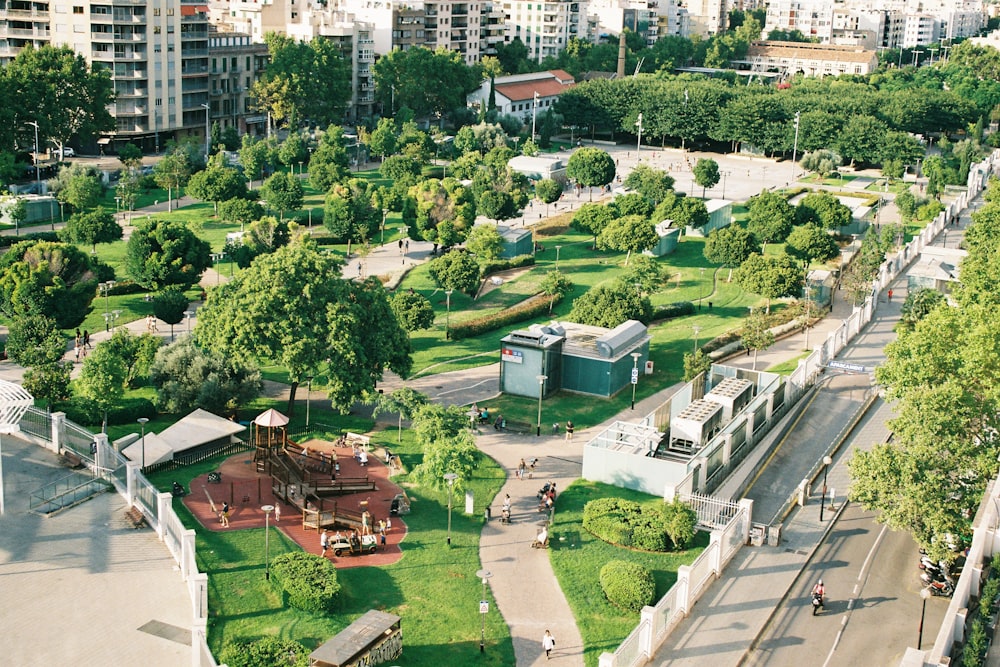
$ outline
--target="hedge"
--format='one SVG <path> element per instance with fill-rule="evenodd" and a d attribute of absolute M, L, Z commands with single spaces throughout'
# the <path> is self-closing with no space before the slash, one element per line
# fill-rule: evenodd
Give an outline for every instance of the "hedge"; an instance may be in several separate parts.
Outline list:
<path fill-rule="evenodd" d="M 116 425 L 134 423 L 141 417 L 152 418 L 157 415 L 157 411 L 150 399 L 138 397 L 122 398 L 119 404 L 109 409 L 108 414 L 108 423 Z M 65 413 L 68 419 L 78 424 L 92 426 L 101 424 L 104 417 L 103 413 L 94 402 L 76 396 L 67 401 L 56 404 L 54 408 Z"/>
<path fill-rule="evenodd" d="M 683 316 L 694 314 L 695 310 L 694 304 L 688 301 L 671 303 L 655 308 L 652 315 L 652 320 L 654 321 L 671 319 Z"/>
<path fill-rule="evenodd" d="M 57 232 L 47 231 L 35 232 L 14 236 L 0 236 L 0 248 L 7 248 L 13 245 L 24 241 L 35 240 L 53 242 L 60 242 Z"/>
<path fill-rule="evenodd" d="M 640 564 L 619 560 L 609 562 L 601 568 L 599 578 L 602 589 L 607 598 L 613 605 L 628 611 L 637 612 L 654 601 L 655 595 L 655 581 L 651 572 Z"/>
<path fill-rule="evenodd" d="M 689 507 L 679 500 L 654 507 L 645 507 L 636 502 L 613 497 L 592 500 L 585 505 L 583 515 L 583 527 L 598 538 L 609 543 L 648 551 L 663 552 L 676 548 L 683 550 L 693 537 L 697 522 L 697 518 Z"/>
<path fill-rule="evenodd" d="M 288 601 L 291 606 L 308 612 L 323 613 L 330 611 L 340 589 L 334 565 L 324 557 L 302 552 L 291 552 L 276 557 L 271 563 L 272 580 L 288 597 Z"/>
<path fill-rule="evenodd" d="M 518 268 L 526 266 L 533 266 L 535 263 L 535 255 L 527 254 L 517 256 L 510 259 L 501 259 L 489 260 L 482 263 L 480 267 L 480 279 L 484 279 L 489 275 L 514 268 Z"/>
<path fill-rule="evenodd" d="M 274 637 L 266 637 L 255 641 L 238 640 L 225 644 L 219 656 L 220 661 L 231 667 L 272 667 L 276 665 L 285 665 L 289 667 L 307 667 L 309 663 L 309 650 L 298 642 Z"/>
<path fill-rule="evenodd" d="M 543 294 L 539 294 L 521 302 L 514 306 L 495 313 L 454 325 L 449 328 L 448 335 L 452 341 L 472 337 L 498 329 L 507 325 L 527 320 L 548 312 L 553 303 L 558 303 L 561 299 L 561 295 L 552 296 Z"/>

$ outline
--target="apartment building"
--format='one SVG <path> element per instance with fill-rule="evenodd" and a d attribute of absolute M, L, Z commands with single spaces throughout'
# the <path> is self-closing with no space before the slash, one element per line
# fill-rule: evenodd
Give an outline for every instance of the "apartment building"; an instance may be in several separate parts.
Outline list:
<path fill-rule="evenodd" d="M 209 72 L 209 89 L 210 121 L 219 124 L 221 128 L 236 127 L 241 134 L 266 135 L 266 116 L 253 108 L 250 92 L 252 86 L 263 73 L 269 60 L 266 45 L 253 41 L 249 35 L 237 33 L 218 33 L 210 29 L 209 38 L 210 65 Z"/>
<path fill-rule="evenodd" d="M 780 74 L 784 77 L 800 74 L 812 77 L 835 76 L 844 74 L 867 75 L 874 71 L 878 65 L 877 51 L 857 46 L 850 46 L 795 42 L 762 41 L 751 43 L 745 60 L 734 61 L 734 65 L 755 72 Z"/>
<path fill-rule="evenodd" d="M 735 8 L 735 4 L 730 0 L 687 0 L 686 5 L 689 22 L 689 35 L 711 36 L 726 31 L 729 10 Z"/>
<path fill-rule="evenodd" d="M 39 2 L 24 0 L 0 0 L 0 66 L 12 60 L 21 49 L 27 46 L 37 48 L 50 42 L 49 1 Z"/>
<path fill-rule="evenodd" d="M 682 29 L 688 23 L 680 17 L 687 14 L 687 10 L 678 6 L 676 0 L 591 0 L 587 5 L 588 33 L 596 40 L 616 38 L 625 28 L 642 36 L 648 46 L 652 46 L 660 38 L 667 35 L 686 36 Z"/>
<path fill-rule="evenodd" d="M 501 0 L 504 13 L 505 29 L 504 42 L 510 42 L 517 36 L 528 48 L 528 58 L 539 62 L 547 56 L 555 56 L 564 49 L 572 36 L 587 40 L 586 2 L 579 2 L 575 0 L 539 2 L 535 0 Z"/>

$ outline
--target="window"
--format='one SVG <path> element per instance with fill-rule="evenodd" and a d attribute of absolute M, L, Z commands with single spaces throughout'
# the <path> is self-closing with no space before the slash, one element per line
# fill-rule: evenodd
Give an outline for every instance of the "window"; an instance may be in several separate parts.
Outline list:
<path fill-rule="evenodd" d="M 157 25 L 155 26 L 154 27 L 154 34 L 161 34 L 161 26 Z"/>
<path fill-rule="evenodd" d="M 167 8 L 167 16 L 173 16 L 174 14 L 174 8 L 170 7 L 172 8 Z"/>
<path fill-rule="evenodd" d="M 162 98 L 158 97 L 155 100 L 155 106 L 159 107 L 162 106 Z"/>
<path fill-rule="evenodd" d="M 73 6 L 73 14 L 77 14 L 82 15 L 84 12 L 84 8 L 81 6 Z"/>
<path fill-rule="evenodd" d="M 153 16 L 157 16 L 156 17 L 160 16 L 160 8 L 154 8 L 153 11 Z"/>
<path fill-rule="evenodd" d="M 175 31 L 175 26 L 172 24 L 168 24 L 167 27 L 167 33 L 172 35 Z"/>

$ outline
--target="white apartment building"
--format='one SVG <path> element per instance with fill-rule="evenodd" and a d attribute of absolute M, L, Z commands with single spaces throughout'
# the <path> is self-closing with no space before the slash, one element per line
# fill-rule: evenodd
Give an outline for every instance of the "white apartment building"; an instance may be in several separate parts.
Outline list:
<path fill-rule="evenodd" d="M 511 42 L 516 36 L 527 46 L 529 59 L 539 62 L 547 56 L 555 56 L 565 48 L 571 36 L 587 40 L 586 3 L 575 0 L 566 0 L 539 2 L 538 0 L 502 0 L 505 23 L 505 42 Z"/>
<path fill-rule="evenodd" d="M 647 45 L 651 46 L 660 38 L 667 35 L 685 36 L 682 28 L 687 25 L 685 9 L 678 7 L 676 0 L 591 0 L 587 5 L 588 33 L 595 41 L 617 37 L 625 28 L 641 35 L 645 40 Z"/>
<path fill-rule="evenodd" d="M 728 13 L 730 9 L 736 8 L 737 4 L 729 0 L 688 0 L 686 4 L 690 35 L 711 36 L 723 31 L 727 28 Z"/>

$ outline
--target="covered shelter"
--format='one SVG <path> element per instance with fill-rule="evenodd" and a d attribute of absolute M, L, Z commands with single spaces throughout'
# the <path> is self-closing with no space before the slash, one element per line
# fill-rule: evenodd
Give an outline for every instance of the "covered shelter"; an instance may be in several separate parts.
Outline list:
<path fill-rule="evenodd" d="M 200 460 L 234 444 L 242 442 L 238 435 L 247 427 L 199 408 L 195 410 L 158 434 L 146 432 L 143 444 L 143 437 L 125 447 L 121 452 L 132 461 L 143 461 L 143 447 L 145 451 L 145 466 L 176 459 L 185 464 Z"/>
<path fill-rule="evenodd" d="M 263 447 L 270 449 L 276 446 L 284 446 L 287 442 L 287 426 L 289 418 L 272 408 L 258 415 L 252 422 L 252 435 L 253 441 L 258 448 Z M 262 428 L 264 432 L 262 436 L 261 432 Z"/>
<path fill-rule="evenodd" d="M 309 657 L 309 667 L 346 667 L 356 665 L 377 665 L 398 658 L 402 652 L 401 617 L 376 610 L 370 610 L 339 633 L 313 651 Z"/>

